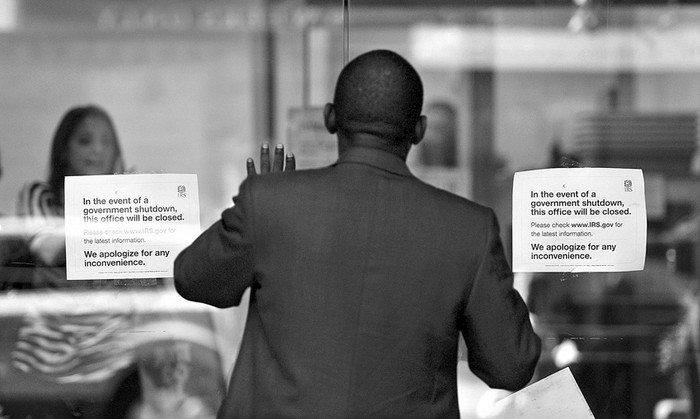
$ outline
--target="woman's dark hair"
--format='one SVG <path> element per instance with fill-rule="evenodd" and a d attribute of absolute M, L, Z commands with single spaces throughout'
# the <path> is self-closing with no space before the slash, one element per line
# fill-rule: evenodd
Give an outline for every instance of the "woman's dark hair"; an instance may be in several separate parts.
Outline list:
<path fill-rule="evenodd" d="M 74 132 L 87 117 L 98 117 L 106 121 L 108 125 L 114 134 L 115 140 L 115 160 L 112 167 L 117 171 L 122 169 L 121 151 L 115 127 L 110 117 L 106 111 L 100 107 L 95 105 L 87 105 L 72 108 L 65 113 L 60 122 L 53 136 L 49 170 L 50 170 L 48 182 L 54 191 L 62 191 L 64 187 L 64 178 L 67 174 L 69 157 L 68 154 L 68 144 Z M 60 193 L 56 196 L 63 196 Z"/>

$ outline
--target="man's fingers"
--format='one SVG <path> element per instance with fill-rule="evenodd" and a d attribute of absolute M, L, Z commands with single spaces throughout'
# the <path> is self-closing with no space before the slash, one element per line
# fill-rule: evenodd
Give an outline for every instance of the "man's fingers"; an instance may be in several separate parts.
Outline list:
<path fill-rule="evenodd" d="M 260 150 L 260 174 L 272 172 L 291 171 L 296 170 L 296 161 L 293 153 L 289 153 L 285 155 L 285 149 L 283 144 L 277 144 L 271 158 L 270 154 L 269 143 L 262 143 Z M 249 157 L 246 161 L 246 168 L 248 176 L 254 175 L 258 174 L 256 168 L 255 163 L 253 158 Z"/>
<path fill-rule="evenodd" d="M 273 172 L 278 172 L 283 170 L 284 162 L 284 145 L 278 143 L 275 148 L 272 169 Z"/>
<path fill-rule="evenodd" d="M 288 153 L 286 157 L 285 171 L 292 171 L 296 169 L 296 166 L 295 157 L 293 153 Z"/>
<path fill-rule="evenodd" d="M 256 171 L 254 160 L 254 159 L 249 157 L 246 161 L 246 165 L 247 173 L 248 176 L 255 175 L 257 174 Z"/>
<path fill-rule="evenodd" d="M 261 169 L 260 167 L 261 173 L 266 173 L 270 172 L 270 155 L 269 146 L 267 143 L 263 143 L 261 147 L 260 161 Z"/>

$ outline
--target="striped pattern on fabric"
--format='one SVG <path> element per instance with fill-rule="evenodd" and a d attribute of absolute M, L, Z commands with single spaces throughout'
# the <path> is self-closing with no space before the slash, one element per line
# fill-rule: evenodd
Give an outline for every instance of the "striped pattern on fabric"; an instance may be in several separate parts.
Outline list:
<path fill-rule="evenodd" d="M 73 315 L 34 315 L 25 317 L 23 325 L 18 334 L 18 339 L 11 356 L 13 366 L 26 373 L 34 373 L 60 383 L 94 382 L 109 378 L 118 371 L 134 363 L 134 342 L 129 339 L 125 339 L 123 333 L 129 330 L 132 324 L 128 315 L 118 314 L 96 313 Z"/>

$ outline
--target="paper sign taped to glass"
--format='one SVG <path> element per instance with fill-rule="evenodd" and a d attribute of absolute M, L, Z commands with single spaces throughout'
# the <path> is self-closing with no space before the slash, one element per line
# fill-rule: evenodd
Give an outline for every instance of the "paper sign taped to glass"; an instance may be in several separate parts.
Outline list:
<path fill-rule="evenodd" d="M 647 221 L 643 172 L 638 169 L 600 168 L 557 168 L 518 172 L 514 175 L 512 216 L 513 230 L 513 271 L 518 272 L 614 272 L 643 270 L 645 261 L 646 249 Z"/>
<path fill-rule="evenodd" d="M 67 280 L 95 279 L 159 278 L 172 276 L 174 259 L 180 251 L 194 240 L 200 232 L 199 202 L 197 176 L 193 174 L 128 174 L 122 175 L 87 176 L 68 176 L 65 182 L 65 202 L 66 258 Z"/>

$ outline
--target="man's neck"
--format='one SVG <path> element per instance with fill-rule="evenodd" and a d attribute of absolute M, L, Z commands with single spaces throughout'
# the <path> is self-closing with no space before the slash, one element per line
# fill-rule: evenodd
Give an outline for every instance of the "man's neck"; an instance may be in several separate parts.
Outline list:
<path fill-rule="evenodd" d="M 396 144 L 373 135 L 361 133 L 355 134 L 350 138 L 343 136 L 338 132 L 339 146 L 339 154 L 342 154 L 347 148 L 354 147 L 369 148 L 383 151 L 395 155 L 405 162 L 410 148 L 410 143 L 402 144 Z"/>

